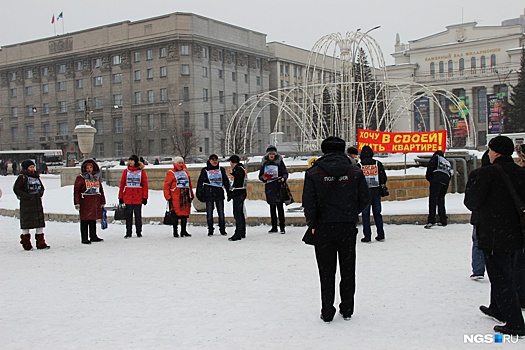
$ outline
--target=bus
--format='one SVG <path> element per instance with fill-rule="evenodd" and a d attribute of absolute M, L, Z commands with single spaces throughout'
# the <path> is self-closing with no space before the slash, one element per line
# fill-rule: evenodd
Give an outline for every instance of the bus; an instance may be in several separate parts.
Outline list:
<path fill-rule="evenodd" d="M 52 149 L 54 150 L 8 150 L 0 151 L 0 158 L 7 166 L 7 173 L 12 174 L 12 163 L 17 162 L 17 171 L 19 172 L 21 168 L 20 165 L 22 161 L 29 159 L 35 162 L 37 171 L 43 173 L 47 172 L 50 167 L 58 167 L 63 165 L 63 155 L 62 150 Z"/>
<path fill-rule="evenodd" d="M 502 136 L 506 136 L 510 138 L 513 142 L 516 145 L 525 143 L 525 133 L 521 132 L 523 133 L 506 133 L 500 134 Z M 499 135 L 499 134 L 488 134 L 487 137 L 487 148 L 491 139 Z"/>

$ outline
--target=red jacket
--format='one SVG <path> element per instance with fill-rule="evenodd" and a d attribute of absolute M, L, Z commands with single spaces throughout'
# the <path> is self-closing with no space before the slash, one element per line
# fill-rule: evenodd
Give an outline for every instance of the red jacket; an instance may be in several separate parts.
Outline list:
<path fill-rule="evenodd" d="M 94 220 L 101 219 L 102 215 L 101 206 L 106 204 L 105 196 L 100 175 L 99 167 L 94 160 L 88 159 L 82 163 L 81 170 L 81 174 L 77 176 L 74 186 L 74 205 L 80 204 L 80 208 L 79 212 L 80 216 L 80 220 Z M 91 175 L 87 173 L 85 168 L 88 163 L 93 164 L 93 174 Z"/>
<path fill-rule="evenodd" d="M 138 167 L 130 167 L 129 164 L 127 169 L 123 171 L 120 183 L 119 190 L 118 198 L 123 199 L 125 204 L 142 204 L 142 200 L 148 198 L 148 182 L 146 172 L 144 169 L 144 164 L 140 161 Z"/>
<path fill-rule="evenodd" d="M 171 209 L 175 211 L 175 214 L 179 217 L 189 217 L 191 210 L 191 202 L 194 197 L 190 175 L 184 164 L 182 166 L 174 163 L 174 168 L 166 173 L 166 177 L 164 185 L 164 196 L 167 201 L 171 200 Z M 179 181 L 179 188 L 177 185 L 177 179 L 175 174 L 180 171 L 184 171 L 186 174 L 189 188 L 181 188 L 187 185 Z M 181 194 L 184 190 L 190 197 L 185 199 Z"/>

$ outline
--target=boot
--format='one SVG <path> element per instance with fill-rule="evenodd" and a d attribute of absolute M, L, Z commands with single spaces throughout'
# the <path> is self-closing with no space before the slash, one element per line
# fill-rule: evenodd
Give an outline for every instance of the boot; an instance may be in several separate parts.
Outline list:
<path fill-rule="evenodd" d="M 234 235 L 227 239 L 230 241 L 234 241 L 241 240 L 242 236 L 236 233 Z"/>
<path fill-rule="evenodd" d="M 285 234 L 285 226 L 286 225 L 282 224 L 280 226 L 280 232 L 281 234 Z"/>
<path fill-rule="evenodd" d="M 51 247 L 46 244 L 44 236 L 44 233 L 40 233 L 42 234 L 35 234 L 36 242 L 37 249 L 48 249 Z"/>
<path fill-rule="evenodd" d="M 181 219 L 181 237 L 191 237 L 191 233 L 190 235 L 186 230 L 187 219 L 186 218 L 182 218 L 184 219 Z"/>
<path fill-rule="evenodd" d="M 179 237 L 178 230 L 178 225 L 176 224 L 174 225 L 173 226 L 173 237 Z"/>
<path fill-rule="evenodd" d="M 23 249 L 28 251 L 33 249 L 31 242 L 31 235 L 29 234 L 21 234 L 20 236 L 21 240 L 20 242 L 23 247 Z"/>

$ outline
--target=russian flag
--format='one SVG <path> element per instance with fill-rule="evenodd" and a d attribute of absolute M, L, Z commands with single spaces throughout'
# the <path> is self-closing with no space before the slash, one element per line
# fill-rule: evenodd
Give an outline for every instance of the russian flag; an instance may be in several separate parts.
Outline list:
<path fill-rule="evenodd" d="M 54 24 L 55 20 L 55 18 L 54 13 L 51 21 L 51 24 Z"/>

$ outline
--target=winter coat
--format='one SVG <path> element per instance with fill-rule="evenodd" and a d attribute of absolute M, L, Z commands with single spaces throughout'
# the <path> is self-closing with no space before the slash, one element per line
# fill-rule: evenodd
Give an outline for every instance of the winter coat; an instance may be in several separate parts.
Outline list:
<path fill-rule="evenodd" d="M 132 167 L 128 165 L 127 169 L 123 170 L 122 176 L 120 182 L 118 198 L 123 199 L 125 204 L 142 204 L 142 200 L 148 198 L 148 182 L 146 172 L 144 169 L 144 164 L 140 162 L 139 163 L 138 167 Z"/>
<path fill-rule="evenodd" d="M 81 166 L 81 174 L 77 176 L 74 186 L 74 205 L 80 205 L 79 214 L 81 220 L 97 220 L 102 218 L 102 212 L 101 207 L 106 204 L 105 196 L 100 174 L 100 170 L 98 164 L 92 159 L 86 159 Z M 92 164 L 93 168 L 93 172 L 91 174 L 86 171 L 87 164 Z"/>
<path fill-rule="evenodd" d="M 464 202 L 465 206 L 472 211 L 477 211 L 476 228 L 479 249 L 489 252 L 499 253 L 522 249 L 524 245 L 524 237 L 521 230 L 518 211 L 503 179 L 499 171 L 494 164 L 499 164 L 508 175 L 520 199 L 525 203 L 525 168 L 521 168 L 512 160 L 511 156 L 499 156 L 492 165 L 484 166 L 471 173 L 466 186 Z"/>
<path fill-rule="evenodd" d="M 235 167 L 231 169 L 230 174 L 230 188 L 228 192 L 227 191 L 229 200 L 234 197 L 242 196 L 242 195 L 246 196 L 247 193 L 246 188 L 246 184 L 247 174 L 242 164 L 238 163 Z"/>
<path fill-rule="evenodd" d="M 369 185 L 370 195 L 381 195 L 381 185 L 385 185 L 388 179 L 382 162 L 378 161 L 373 158 L 374 152 L 370 147 L 364 146 L 360 156 L 361 160 L 357 165 L 364 171 L 365 175 L 365 179 L 367 179 L 367 184 Z M 377 171 L 377 177 L 374 175 Z"/>
<path fill-rule="evenodd" d="M 314 165 L 306 171 L 303 192 L 303 206 L 307 225 L 311 228 L 315 228 L 319 225 L 325 223 L 357 223 L 359 214 L 370 204 L 371 198 L 369 189 L 363 173 L 358 166 L 352 165 L 347 156 L 342 153 L 330 153 L 315 161 Z"/>
<path fill-rule="evenodd" d="M 483 167 L 491 164 L 488 154 L 488 150 L 486 151 L 485 151 L 481 159 L 481 167 Z M 478 214 L 476 210 L 471 212 L 470 224 L 473 225 L 477 225 Z M 480 168 L 476 169 L 474 169 L 469 175 L 469 179 L 471 175 L 472 176 L 476 177 L 478 172 Z"/>
<path fill-rule="evenodd" d="M 43 207 L 41 198 L 43 195 L 45 190 L 43 185 L 37 172 L 31 172 L 24 168 L 20 173 L 15 182 L 13 188 L 14 192 L 20 201 L 20 229 L 28 229 L 45 227 L 45 223 Z"/>
<path fill-rule="evenodd" d="M 430 160 L 427 166 L 426 173 L 426 177 L 427 181 L 437 183 L 441 183 L 448 186 L 451 177 L 450 164 L 444 156 L 443 151 L 436 151 Z"/>
<path fill-rule="evenodd" d="M 180 165 L 178 164 L 174 164 L 174 168 L 166 173 L 166 176 L 163 190 L 165 199 L 170 202 L 170 207 L 175 213 L 177 217 L 189 217 L 191 210 L 191 202 L 194 198 L 192 184 L 189 172 L 188 172 L 185 164 Z"/>
<path fill-rule="evenodd" d="M 228 177 L 224 168 L 219 166 L 212 166 L 208 160 L 206 167 L 202 168 L 199 176 L 198 181 L 196 192 L 196 196 L 201 202 L 212 201 L 224 200 L 224 188 L 229 191 L 230 186 Z M 210 185 L 210 175 L 212 178 L 214 185 Z"/>
<path fill-rule="evenodd" d="M 265 190 L 266 200 L 268 204 L 273 205 L 277 204 L 280 201 L 278 196 L 281 186 L 282 182 L 278 180 L 283 179 L 285 182 L 288 178 L 288 172 L 281 155 L 276 153 L 274 160 L 270 160 L 267 153 L 262 159 L 261 164 L 259 175 L 259 180 L 265 183 Z"/>

